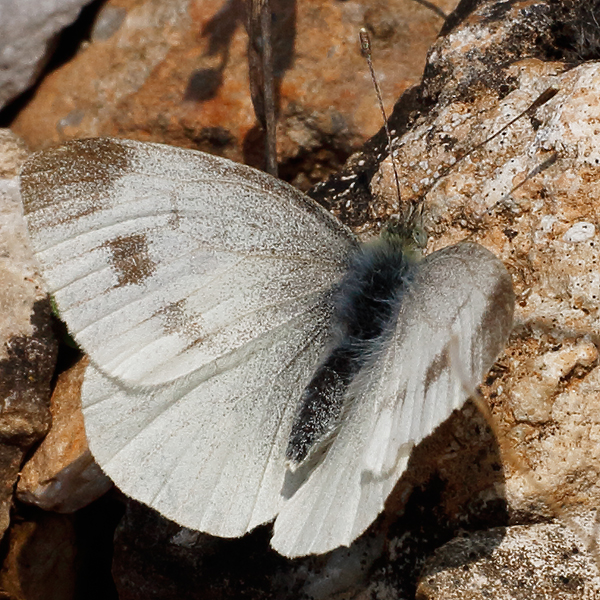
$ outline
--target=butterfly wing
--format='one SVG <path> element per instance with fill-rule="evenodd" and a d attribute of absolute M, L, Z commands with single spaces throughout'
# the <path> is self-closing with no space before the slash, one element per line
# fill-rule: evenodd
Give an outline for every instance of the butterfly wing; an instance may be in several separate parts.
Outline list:
<path fill-rule="evenodd" d="M 471 395 L 503 347 L 511 329 L 514 300 L 511 280 L 502 263 L 491 253 L 477 244 L 463 243 L 432 253 L 419 264 L 413 281 L 403 298 L 395 329 L 382 338 L 381 345 L 355 379 L 347 392 L 346 413 L 334 439 L 323 460 L 283 507 L 275 523 L 272 545 L 280 553 L 291 556 L 326 552 L 341 545 L 348 545 L 367 528 L 382 510 L 386 499 L 405 469 L 413 447 L 428 435 Z"/>
<path fill-rule="evenodd" d="M 32 242 L 61 315 L 77 341 L 91 357 L 81 395 L 90 449 L 102 468 L 125 493 L 153 507 L 180 524 L 221 536 L 238 536 L 275 516 L 280 508 L 286 446 L 295 405 L 330 335 L 331 288 L 344 272 L 348 254 L 356 243 L 351 233 L 323 209 L 286 184 L 247 167 L 201 153 L 122 140 L 96 139 L 73 142 L 33 156 L 22 169 L 21 186 Z"/>
<path fill-rule="evenodd" d="M 286 471 L 285 450 L 295 409 L 295 401 L 300 395 L 329 335 L 330 313 L 319 303 L 280 329 L 272 330 L 221 365 L 219 371 L 206 379 L 200 372 L 148 391 L 127 388 L 105 377 L 92 364 L 87 370 L 82 392 L 86 429 L 92 453 L 104 470 L 123 492 L 152 507 L 175 522 L 197 530 L 224 537 L 237 537 L 274 518 L 283 503 L 281 492 Z"/>
<path fill-rule="evenodd" d="M 42 266 L 46 282 L 72 335 L 102 372 L 121 381 L 140 386 L 167 383 L 216 362 L 236 348 L 285 323 L 305 311 L 305 305 L 339 278 L 354 240 L 349 231 L 322 208 L 289 185 L 246 166 L 198 152 L 111 138 L 72 141 L 58 148 L 33 155 L 22 168 L 21 187 L 33 247 Z"/>

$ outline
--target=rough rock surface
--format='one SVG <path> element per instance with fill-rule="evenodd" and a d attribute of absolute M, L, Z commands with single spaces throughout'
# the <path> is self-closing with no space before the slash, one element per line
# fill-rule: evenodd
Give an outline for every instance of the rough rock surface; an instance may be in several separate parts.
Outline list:
<path fill-rule="evenodd" d="M 472 600 L 490 598 L 497 600 L 561 600 L 597 598 L 600 594 L 600 576 L 592 558 L 579 550 L 579 540 L 569 528 L 559 523 L 528 525 L 477 532 L 458 537 L 439 548 L 427 562 L 421 575 L 417 593 L 419 600 Z"/>
<path fill-rule="evenodd" d="M 44 509 L 64 513 L 70 513 L 86 506 L 107 492 L 112 483 L 96 464 L 88 448 L 81 409 L 80 395 L 87 359 L 82 359 L 69 369 L 59 375 L 51 400 L 52 425 L 49 433 L 23 468 L 17 489 L 17 497 L 20 501 L 29 503 Z"/>
<path fill-rule="evenodd" d="M 34 150 L 71 138 L 107 135 L 159 142 L 209 151 L 247 164 L 262 165 L 264 150 L 262 134 L 256 122 L 249 89 L 246 34 L 244 26 L 244 2 L 237 0 L 218 2 L 211 0 L 112 0 L 102 7 L 94 31 L 98 31 L 73 59 L 44 79 L 33 99 L 18 116 L 12 127 Z M 358 31 L 364 25 L 371 29 L 387 108 L 405 89 L 419 81 L 428 47 L 433 42 L 443 22 L 439 15 L 417 2 L 350 1 L 271 1 L 275 15 L 274 26 L 275 85 L 279 103 L 278 150 L 281 176 L 293 180 L 305 189 L 342 165 L 344 160 L 380 127 L 381 120 L 367 68 L 359 50 Z M 456 0 L 438 2 L 447 13 L 456 5 Z"/>
<path fill-rule="evenodd" d="M 25 452 L 46 433 L 51 420 L 48 406 L 51 378 L 54 371 L 56 355 L 56 343 L 50 324 L 50 308 L 28 244 L 18 189 L 17 174 L 26 153 L 24 146 L 11 132 L 3 129 L 0 133 L 0 282 L 0 396 L 0 536 L 8 526 L 14 488 Z"/>
<path fill-rule="evenodd" d="M 600 279 L 598 274 L 597 191 L 595 182 L 600 174 L 600 139 L 597 129 L 600 64 L 593 61 L 576 66 L 524 57 L 499 68 L 494 85 L 502 74 L 506 79 L 500 95 L 494 88 L 479 89 L 475 98 L 453 98 L 447 89 L 440 90 L 440 104 L 397 143 L 402 198 L 406 203 L 424 195 L 432 251 L 464 237 L 479 241 L 499 255 L 512 273 L 518 300 L 516 324 L 510 345 L 488 384 L 508 479 L 503 493 L 515 518 L 533 517 L 542 511 L 545 498 L 563 506 L 578 505 L 590 511 L 600 499 L 600 452 L 597 442 L 599 426 L 600 396 L 597 340 L 599 335 Z M 472 47 L 491 8 L 483 8 L 459 29 L 447 36 L 429 56 L 442 63 L 445 50 L 461 45 Z M 522 7 L 517 3 L 504 22 L 517 27 L 520 18 L 530 21 L 536 13 L 548 20 L 548 6 L 541 2 Z M 557 93 L 531 113 L 519 119 L 498 136 L 468 156 L 464 154 L 527 109 L 548 88 Z M 370 185 L 377 199 L 389 199 L 389 161 L 385 161 Z M 534 473 L 519 474 L 518 463 L 523 461 Z"/>
<path fill-rule="evenodd" d="M 4 107 L 12 100 L 32 85 L 50 57 L 55 40 L 62 29 L 75 21 L 82 7 L 92 0 L 3 0 L 0 4 L 0 87 L 0 108 Z"/>
<path fill-rule="evenodd" d="M 333 597 L 406 598 L 435 593 L 443 581 L 457 580 L 456 597 L 485 597 L 493 577 L 481 578 L 479 568 L 493 576 L 494 593 L 501 598 L 513 589 L 511 565 L 534 564 L 528 598 L 596 597 L 599 558 L 592 545 L 597 532 L 599 426 L 598 305 L 599 301 L 597 191 L 600 143 L 596 129 L 599 70 L 593 59 L 600 57 L 595 3 L 531 0 L 513 2 L 465 1 L 446 23 L 443 34 L 430 51 L 422 85 L 402 96 L 391 119 L 403 204 L 424 198 L 429 251 L 468 237 L 481 243 L 501 257 L 512 274 L 518 297 L 517 323 L 509 345 L 482 388 L 493 414 L 493 434 L 473 404 L 468 403 L 414 450 L 408 470 L 389 500 L 384 514 L 351 548 L 289 562 L 268 549 L 269 528 L 262 527 L 239 540 L 222 540 L 177 527 L 150 510 L 131 502 L 116 534 L 113 572 L 121 600 L 142 598 Z M 392 180 L 386 140 L 381 131 L 335 176 L 311 192 L 366 238 L 400 208 Z M 465 553 L 458 531 L 481 531 L 468 537 L 484 550 L 485 567 Z M 39 119 L 40 145 L 53 138 L 56 123 L 50 109 Z M 549 88 L 557 92 L 538 105 L 534 101 Z M 164 141 L 174 141 L 168 119 Z M 133 123 L 129 108 L 121 122 Z M 552 516 L 559 524 L 538 524 Z M 120 132 L 136 137 L 133 127 Z M 130 107 L 119 99 L 113 106 Z M 505 131 L 489 139 L 518 117 Z M 14 124 L 24 128 L 26 117 Z"/>

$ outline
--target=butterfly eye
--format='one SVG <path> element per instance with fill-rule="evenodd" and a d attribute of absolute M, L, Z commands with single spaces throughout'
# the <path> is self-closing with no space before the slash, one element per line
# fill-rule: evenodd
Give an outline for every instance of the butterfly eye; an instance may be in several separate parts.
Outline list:
<path fill-rule="evenodd" d="M 423 227 L 416 227 L 413 231 L 412 235 L 415 245 L 419 248 L 425 248 L 427 244 L 428 238 L 426 231 Z"/>

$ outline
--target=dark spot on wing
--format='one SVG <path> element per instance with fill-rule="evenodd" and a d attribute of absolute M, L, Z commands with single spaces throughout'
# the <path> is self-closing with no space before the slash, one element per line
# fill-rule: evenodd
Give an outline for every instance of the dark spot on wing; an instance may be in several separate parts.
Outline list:
<path fill-rule="evenodd" d="M 184 298 L 176 302 L 172 302 L 156 313 L 161 317 L 164 333 L 167 335 L 178 333 L 186 337 L 186 339 L 196 342 L 200 341 L 203 336 L 203 331 L 200 315 L 193 315 L 186 311 L 186 302 Z"/>
<path fill-rule="evenodd" d="M 26 215 L 55 205 L 57 209 L 57 223 L 76 219 L 101 209 L 111 203 L 108 192 L 117 178 L 128 169 L 131 162 L 130 149 L 116 140 L 106 139 L 73 140 L 61 146 L 33 154 L 25 163 L 21 172 L 21 190 Z"/>
<path fill-rule="evenodd" d="M 431 363 L 426 371 L 424 385 L 424 397 L 427 396 L 429 388 L 438 380 L 440 376 L 449 366 L 450 362 L 448 346 L 446 344 L 441 353 L 439 353 Z"/>
<path fill-rule="evenodd" d="M 130 234 L 132 235 L 118 237 L 106 242 L 103 247 L 110 249 L 110 262 L 118 277 L 118 285 L 122 286 L 131 284 L 140 285 L 154 273 L 156 265 L 149 257 L 147 241 L 145 234 Z"/>

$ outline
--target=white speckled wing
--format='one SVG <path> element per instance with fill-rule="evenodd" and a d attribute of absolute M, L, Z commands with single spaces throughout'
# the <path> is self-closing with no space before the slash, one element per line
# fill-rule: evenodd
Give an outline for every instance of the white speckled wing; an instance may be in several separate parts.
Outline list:
<path fill-rule="evenodd" d="M 82 398 L 87 437 L 96 460 L 121 490 L 183 525 L 220 536 L 239 536 L 276 516 L 283 501 L 281 492 L 286 471 L 285 450 L 296 403 L 331 335 L 332 289 L 345 271 L 348 254 L 356 245 L 354 236 L 327 212 L 289 185 L 245 166 L 205 154 L 159 145 L 107 139 L 75 141 L 31 156 L 21 174 L 21 189 L 32 242 L 63 320 L 91 360 L 83 383 Z"/>
<path fill-rule="evenodd" d="M 227 356 L 230 352 L 297 317 L 341 277 L 354 239 L 351 233 L 321 207 L 290 186 L 251 168 L 202 153 L 161 145 L 110 139 L 79 140 L 32 156 L 21 174 L 21 189 L 32 242 L 50 290 L 69 331 L 104 373 L 133 385 L 147 386 L 172 381 Z"/>

